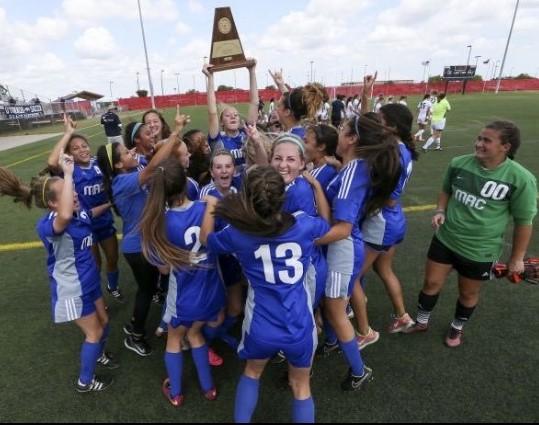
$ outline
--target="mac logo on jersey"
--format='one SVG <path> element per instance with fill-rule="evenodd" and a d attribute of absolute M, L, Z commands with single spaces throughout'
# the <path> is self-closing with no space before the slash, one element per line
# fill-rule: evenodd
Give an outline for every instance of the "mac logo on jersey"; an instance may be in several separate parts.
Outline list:
<path fill-rule="evenodd" d="M 93 236 L 91 235 L 87 236 L 82 240 L 82 241 L 80 249 L 83 250 L 92 246 L 93 244 Z"/>
<path fill-rule="evenodd" d="M 102 192 L 103 190 L 103 183 L 99 183 L 101 184 L 88 185 L 83 187 L 83 194 L 86 196 L 91 196 L 96 195 Z"/>

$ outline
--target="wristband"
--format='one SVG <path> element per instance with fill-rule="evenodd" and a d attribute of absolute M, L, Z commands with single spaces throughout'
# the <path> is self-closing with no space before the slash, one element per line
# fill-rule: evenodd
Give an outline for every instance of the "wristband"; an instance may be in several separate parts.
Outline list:
<path fill-rule="evenodd" d="M 445 210 L 443 209 L 437 209 L 436 211 L 435 209 L 435 214 L 440 214 L 445 215 Z"/>

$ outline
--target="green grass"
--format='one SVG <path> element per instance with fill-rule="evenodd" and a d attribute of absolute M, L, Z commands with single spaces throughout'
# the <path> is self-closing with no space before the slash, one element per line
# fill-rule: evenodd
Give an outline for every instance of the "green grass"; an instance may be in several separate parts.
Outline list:
<path fill-rule="evenodd" d="M 315 361 L 312 383 L 318 421 L 323 422 L 529 422 L 538 420 L 539 412 L 536 397 L 539 373 L 535 364 L 539 350 L 536 313 L 539 302 L 539 288 L 524 284 L 516 286 L 505 280 L 488 282 L 484 286 L 481 301 L 465 331 L 465 344 L 457 349 L 449 351 L 442 343 L 447 326 L 453 315 L 456 298 L 456 280 L 453 274 L 448 281 L 433 315 L 431 330 L 425 335 L 390 335 L 384 332 L 390 311 L 390 304 L 378 279 L 370 274 L 367 289 L 371 325 L 382 332 L 380 342 L 365 349 L 363 356 L 366 363 L 374 369 L 375 380 L 362 393 L 342 394 L 338 385 L 347 368 L 341 355 Z M 226 347 L 218 345 L 217 350 L 225 356 L 225 366 L 213 370 L 220 394 L 216 402 L 206 402 L 200 395 L 190 355 L 185 366 L 186 403 L 180 410 L 171 409 L 160 393 L 160 383 L 165 374 L 162 357 L 163 343 L 151 338 L 156 353 L 144 360 L 123 348 L 121 326 L 130 316 L 132 304 L 110 304 L 112 331 L 109 345 L 123 366 L 113 373 L 116 383 L 103 394 L 78 395 L 73 391 L 72 382 L 77 373 L 80 332 L 74 325 L 55 326 L 51 323 L 49 295 L 43 249 L 0 253 L 0 308 L 3 320 L 0 378 L 3 388 L 0 397 L 0 416 L 4 421 L 61 422 L 73 421 L 164 422 L 201 422 L 232 421 L 235 387 L 243 366 Z M 516 158 L 537 176 L 539 172 L 539 125 L 536 115 L 539 105 L 539 95 L 531 93 L 505 93 L 498 95 L 450 96 L 452 106 L 443 140 L 444 151 L 422 155 L 415 168 L 404 199 L 404 205 L 434 204 L 448 160 L 455 156 L 471 152 L 473 140 L 483 124 L 495 118 L 513 119 L 522 130 L 523 144 Z M 422 283 L 426 253 L 431 236 L 430 212 L 408 213 L 409 227 L 407 237 L 398 251 L 395 268 L 402 281 L 408 309 L 414 313 L 417 295 Z M 260 397 L 254 421 L 283 422 L 290 420 L 291 395 L 281 382 L 283 367 L 270 365 L 263 377 Z M 26 211 L 8 199 L 0 198 L 0 244 L 37 240 L 33 225 L 43 211 Z M 0 153 L 0 164 L 6 165 L 42 154 L 10 168 L 26 181 L 45 165 L 46 155 L 56 140 L 47 140 Z M 121 285 L 131 302 L 135 291 L 135 284 L 127 264 L 121 260 Z M 93 150 L 106 139 L 100 127 L 89 127 L 93 121 L 80 122 L 82 132 L 91 136 Z M 192 117 L 191 128 L 206 128 L 205 107 L 184 108 Z M 147 331 L 153 332 L 159 317 L 159 308 L 153 305 Z M 536 226 L 529 253 L 539 255 L 539 238 Z M 174 110 L 167 110 L 166 117 L 171 123 Z M 416 105 L 418 98 L 410 98 L 410 105 Z"/>

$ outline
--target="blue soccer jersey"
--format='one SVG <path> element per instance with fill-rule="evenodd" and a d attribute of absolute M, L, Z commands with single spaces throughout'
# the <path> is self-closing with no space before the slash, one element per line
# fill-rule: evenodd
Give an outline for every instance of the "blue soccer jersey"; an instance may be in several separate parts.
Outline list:
<path fill-rule="evenodd" d="M 302 211 L 312 216 L 316 216 L 317 214 L 313 188 L 307 180 L 302 176 L 298 176 L 285 187 L 286 195 L 285 202 L 283 206 L 283 212 L 293 213 L 297 211 Z"/>
<path fill-rule="evenodd" d="M 324 164 L 320 166 L 311 170 L 310 172 L 312 176 L 316 178 L 316 179 L 321 185 L 325 192 L 330 182 L 336 177 L 338 173 L 337 169 L 333 166 L 328 164 Z"/>
<path fill-rule="evenodd" d="M 249 288 L 245 311 L 243 329 L 244 339 L 246 334 L 260 342 L 277 346 L 281 348 L 294 345 L 316 332 L 309 294 L 304 284 L 305 276 L 314 245 L 314 241 L 329 231 L 329 225 L 323 219 L 298 212 L 295 216 L 295 224 L 282 234 L 270 237 L 255 236 L 244 233 L 232 226 L 228 226 L 220 232 L 210 234 L 208 238 L 208 248 L 219 254 L 234 253 L 240 262 L 249 283 Z"/>
<path fill-rule="evenodd" d="M 137 253 L 141 252 L 141 238 L 138 226 L 140 221 L 147 197 L 147 189 L 139 184 L 139 177 L 140 171 L 132 171 L 134 172 L 125 173 L 115 176 L 112 183 L 113 199 L 115 205 L 120 213 L 123 223 L 123 237 L 121 247 L 122 253 Z"/>
<path fill-rule="evenodd" d="M 208 141 L 212 151 L 215 151 L 219 149 L 223 149 L 227 150 L 231 153 L 234 158 L 234 163 L 236 167 L 243 165 L 245 163 L 245 159 L 243 147 L 245 142 L 247 138 L 247 134 L 243 128 L 240 128 L 236 136 L 231 136 L 227 135 L 224 131 L 219 132 L 217 136 L 213 138 L 208 135 Z"/>
<path fill-rule="evenodd" d="M 143 169 L 148 165 L 149 161 L 149 159 L 144 155 L 139 153 L 135 153 L 135 157 L 137 161 L 139 164 L 137 168 L 138 172 L 139 171 Z"/>
<path fill-rule="evenodd" d="M 170 208 L 166 213 L 166 230 L 169 241 L 177 247 L 191 252 L 197 256 L 197 267 L 175 270 L 171 273 L 169 283 L 165 314 L 163 319 L 166 323 L 181 324 L 187 325 L 195 321 L 206 321 L 215 320 L 217 315 L 224 305 L 225 299 L 225 292 L 224 287 L 218 274 L 216 256 L 201 246 L 199 239 L 200 228 L 205 210 L 205 203 L 196 201 L 181 207 Z"/>
<path fill-rule="evenodd" d="M 89 211 L 93 208 L 104 204 L 109 201 L 104 189 L 103 178 L 102 173 L 95 158 L 92 158 L 88 166 L 82 166 L 75 164 L 73 175 L 73 179 L 75 187 L 82 209 Z M 97 217 L 92 217 L 92 228 L 94 232 L 109 228 L 113 226 L 113 217 L 110 209 Z"/>
<path fill-rule="evenodd" d="M 187 198 L 192 201 L 198 200 L 199 198 L 199 184 L 193 179 L 191 177 L 187 177 Z"/>
<path fill-rule="evenodd" d="M 386 205 L 376 214 L 366 218 L 362 224 L 362 232 L 364 241 L 378 246 L 384 249 L 399 243 L 402 241 L 406 232 L 406 219 L 399 200 L 411 175 L 413 166 L 413 162 L 411 153 L 404 143 L 399 142 L 399 148 L 401 172 L 397 185 L 391 195 L 391 200 L 396 201 L 393 206 Z"/>
<path fill-rule="evenodd" d="M 294 127 L 289 130 L 289 133 L 293 134 L 299 137 L 303 140 L 304 140 L 306 130 L 304 126 L 299 125 Z"/>
<path fill-rule="evenodd" d="M 48 213 L 37 222 L 36 230 L 48 253 L 47 266 L 51 292 L 52 310 L 54 322 L 64 322 L 74 320 L 82 316 L 84 308 L 84 299 L 100 289 L 100 274 L 91 250 L 93 243 L 91 224 L 91 219 L 86 211 L 80 210 L 72 219 L 62 233 L 58 234 L 54 231 L 53 222 L 58 213 L 52 212 Z"/>
<path fill-rule="evenodd" d="M 332 206 L 332 214 L 334 222 L 344 222 L 352 224 L 351 237 L 331 243 L 328 247 L 327 254 L 328 272 L 326 284 L 326 296 L 332 298 L 341 298 L 350 296 L 353 288 L 354 281 L 358 276 L 364 260 L 364 250 L 359 224 L 363 216 L 365 203 L 367 199 L 370 187 L 370 178 L 366 161 L 357 159 L 348 163 L 330 183 L 326 191 L 328 200 Z"/>

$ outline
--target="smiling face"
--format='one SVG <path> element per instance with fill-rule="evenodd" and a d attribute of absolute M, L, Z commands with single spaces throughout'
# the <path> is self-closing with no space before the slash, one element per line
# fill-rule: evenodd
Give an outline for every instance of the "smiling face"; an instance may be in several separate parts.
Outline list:
<path fill-rule="evenodd" d="M 271 166 L 278 171 L 283 178 L 286 184 L 291 183 L 301 172 L 305 167 L 305 161 L 302 157 L 298 146 L 291 142 L 284 142 L 275 146 L 271 160 Z"/>
<path fill-rule="evenodd" d="M 505 160 L 509 151 L 511 146 L 509 143 L 503 144 L 499 132 L 489 128 L 484 128 L 480 133 L 475 142 L 475 156 L 483 164 L 495 165 L 499 164 Z"/>
<path fill-rule="evenodd" d="M 210 171 L 210 173 L 216 187 L 221 193 L 226 192 L 230 189 L 232 183 L 232 179 L 234 172 L 234 160 L 230 155 L 226 154 L 222 154 L 214 157 L 212 161 L 212 165 Z"/>
<path fill-rule="evenodd" d="M 180 163 L 185 170 L 189 168 L 190 162 L 191 153 L 188 151 L 187 146 L 184 142 L 181 142 L 175 152 L 175 154 Z"/>
<path fill-rule="evenodd" d="M 51 210 L 56 211 L 60 203 L 60 199 L 65 183 L 63 179 L 57 179 L 49 184 L 48 191 L 54 192 L 54 200 L 48 202 L 48 205 Z M 73 188 L 73 211 L 80 211 L 80 206 L 77 193 Z"/>
<path fill-rule="evenodd" d="M 78 137 L 74 137 L 69 143 L 67 147 L 67 152 L 72 155 L 75 163 L 81 165 L 86 165 L 90 163 L 91 157 L 90 147 L 85 139 Z"/>
<path fill-rule="evenodd" d="M 144 124 L 146 124 L 150 130 L 152 137 L 157 141 L 162 140 L 162 135 L 163 125 L 159 116 L 159 115 L 154 112 L 149 112 L 144 118 Z"/>
<path fill-rule="evenodd" d="M 353 121 L 348 120 L 341 124 L 339 128 L 338 142 L 336 152 L 339 156 L 343 157 L 348 157 L 350 153 L 354 148 L 355 140 L 358 136 L 354 134 L 351 128 Z"/>
<path fill-rule="evenodd" d="M 142 154 L 148 156 L 152 154 L 155 143 L 155 139 L 149 125 L 144 125 L 139 129 L 138 135 L 135 139 L 136 148 L 137 152 Z"/>
<path fill-rule="evenodd" d="M 190 137 L 191 142 L 192 140 L 193 152 L 199 152 L 204 155 L 208 155 L 212 152 L 208 143 L 207 136 L 202 132 L 198 132 L 194 134 Z"/>
<path fill-rule="evenodd" d="M 238 111 L 234 108 L 228 107 L 223 110 L 221 117 L 221 123 L 223 127 L 226 132 L 235 132 L 239 129 L 240 123 L 240 117 Z"/>
<path fill-rule="evenodd" d="M 126 172 L 133 169 L 138 167 L 139 164 L 135 156 L 134 150 L 129 150 L 123 145 L 121 144 L 117 147 L 119 155 L 119 161 L 114 164 L 114 167 L 121 172 Z"/>
<path fill-rule="evenodd" d="M 317 141 L 316 132 L 311 128 L 306 131 L 304 139 L 305 145 L 305 155 L 307 161 L 316 161 L 325 156 L 324 145 L 320 146 L 317 145 Z"/>

